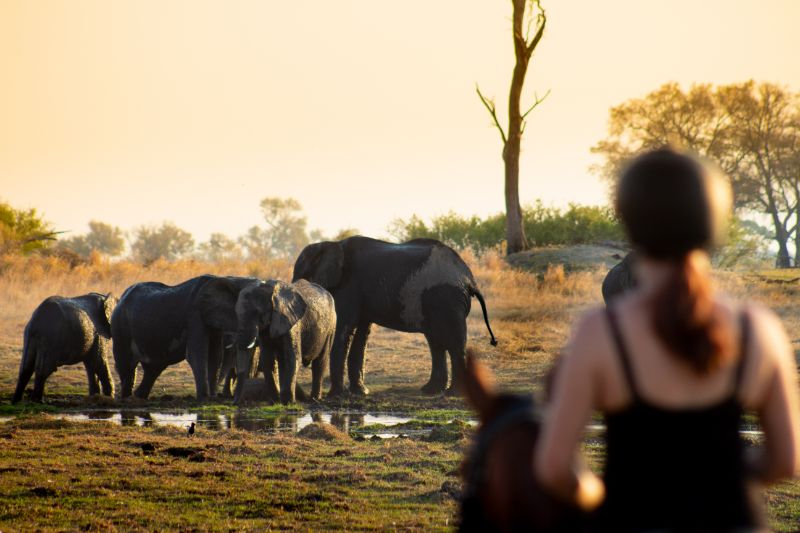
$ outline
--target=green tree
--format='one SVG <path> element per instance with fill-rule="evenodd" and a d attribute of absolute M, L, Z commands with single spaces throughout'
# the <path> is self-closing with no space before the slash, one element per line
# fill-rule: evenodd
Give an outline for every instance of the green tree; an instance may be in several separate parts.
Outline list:
<path fill-rule="evenodd" d="M 264 258 L 275 257 L 288 258 L 293 257 L 299 253 L 301 249 L 309 243 L 309 236 L 307 232 L 307 219 L 302 213 L 302 206 L 298 201 L 292 198 L 287 199 L 267 197 L 260 202 L 261 210 L 267 227 L 252 226 L 238 241 L 251 258 Z"/>
<path fill-rule="evenodd" d="M 188 255 L 194 249 L 194 241 L 190 233 L 169 222 L 164 222 L 160 227 L 150 226 L 140 226 L 134 230 L 134 239 L 131 245 L 131 255 L 135 259 L 147 265 L 160 258 L 172 260 Z"/>
<path fill-rule="evenodd" d="M 527 234 L 532 236 L 539 245 L 593 243 L 605 241 L 616 241 L 624 239 L 624 235 L 610 208 L 597 206 L 584 206 L 572 204 L 565 210 L 553 207 L 546 207 L 538 200 L 535 204 L 523 206 L 523 223 Z M 387 232 L 400 243 L 417 238 L 430 238 L 439 240 L 457 249 L 470 248 L 478 251 L 496 247 L 502 242 L 505 231 L 505 216 L 501 213 L 482 218 L 476 216 L 466 217 L 452 212 L 432 218 L 428 223 L 416 215 L 412 215 L 408 220 L 396 219 L 389 225 Z"/>
<path fill-rule="evenodd" d="M 509 254 L 525 250 L 528 245 L 524 228 L 522 210 L 519 197 L 519 160 L 521 148 L 521 141 L 526 125 L 526 116 L 544 100 L 535 96 L 534 103 L 523 113 L 519 107 L 525 78 L 532 55 L 543 36 L 547 20 L 545 12 L 539 0 L 512 0 L 513 9 L 512 24 L 512 33 L 515 55 L 515 61 L 509 93 L 509 114 L 507 131 L 503 129 L 498 119 L 494 100 L 485 97 L 476 86 L 476 90 L 483 104 L 489 112 L 500 134 L 503 145 L 502 156 L 504 163 L 504 174 L 506 213 L 506 232 L 507 250 Z"/>
<path fill-rule="evenodd" d="M 675 83 L 669 83 L 639 99 L 632 99 L 610 110 L 608 137 L 595 145 L 591 151 L 603 157 L 603 163 L 593 168 L 611 184 L 627 160 L 642 151 L 670 144 L 685 147 L 716 162 L 731 179 L 734 191 L 736 208 L 743 212 L 753 211 L 767 213 L 772 223 L 773 239 L 778 244 L 777 267 L 790 266 L 789 240 L 795 236 L 795 261 L 800 259 L 800 158 L 800 102 L 798 95 L 774 84 L 749 82 L 721 86 L 695 85 L 685 92 Z"/>
<path fill-rule="evenodd" d="M 119 256 L 124 250 L 125 246 L 124 233 L 120 228 L 103 222 L 93 220 L 89 222 L 89 232 L 84 235 L 78 235 L 59 241 L 59 247 L 73 251 L 83 257 L 88 257 L 94 251 L 110 256 Z"/>
<path fill-rule="evenodd" d="M 198 256 L 205 261 L 214 262 L 218 262 L 226 260 L 240 260 L 243 254 L 241 246 L 234 240 L 221 233 L 211 233 L 209 240 L 198 245 Z"/>
<path fill-rule="evenodd" d="M 13 253 L 28 253 L 35 250 L 46 248 L 55 240 L 58 233 L 54 231 L 51 224 L 43 219 L 41 215 L 37 213 L 36 209 L 16 209 L 6 202 L 0 202 L 0 254 Z"/>

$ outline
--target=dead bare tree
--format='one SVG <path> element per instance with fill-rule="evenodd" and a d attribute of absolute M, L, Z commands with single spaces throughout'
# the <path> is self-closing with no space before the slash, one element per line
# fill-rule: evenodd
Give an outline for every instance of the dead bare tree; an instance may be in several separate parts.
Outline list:
<path fill-rule="evenodd" d="M 522 251 L 528 247 L 523 225 L 522 211 L 519 198 L 519 161 L 521 145 L 521 139 L 525 129 L 527 115 L 544 100 L 549 92 L 541 98 L 535 95 L 533 104 L 523 114 L 520 109 L 521 95 L 528 66 L 533 53 L 544 33 L 546 22 L 546 15 L 539 0 L 512 0 L 513 8 L 513 38 L 516 61 L 513 72 L 509 96 L 509 116 L 507 133 L 500 124 L 497 115 L 494 100 L 485 97 L 476 85 L 476 91 L 491 117 L 500 134 L 503 145 L 502 154 L 505 170 L 506 236 L 508 254 Z M 526 9 L 529 5 L 530 8 L 526 16 Z"/>

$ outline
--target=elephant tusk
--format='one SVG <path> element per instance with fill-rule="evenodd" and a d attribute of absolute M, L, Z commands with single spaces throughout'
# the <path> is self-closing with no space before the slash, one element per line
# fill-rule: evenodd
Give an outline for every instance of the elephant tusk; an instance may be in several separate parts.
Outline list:
<path fill-rule="evenodd" d="M 253 338 L 252 342 L 247 346 L 247 349 L 251 349 L 255 346 L 256 342 L 256 338 Z"/>
<path fill-rule="evenodd" d="M 232 342 L 228 345 L 224 346 L 224 349 L 230 349 L 234 347 L 235 343 L 235 342 L 236 341 Z"/>

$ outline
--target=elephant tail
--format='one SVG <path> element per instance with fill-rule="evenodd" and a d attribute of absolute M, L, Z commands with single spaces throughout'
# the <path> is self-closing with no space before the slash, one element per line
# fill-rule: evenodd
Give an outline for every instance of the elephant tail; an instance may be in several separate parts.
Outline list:
<path fill-rule="evenodd" d="M 19 372 L 17 386 L 11 403 L 16 403 L 21 400 L 25 389 L 34 371 L 36 362 L 36 351 L 35 340 L 30 333 L 30 327 L 26 327 L 24 333 L 22 357 Z"/>
<path fill-rule="evenodd" d="M 493 333 L 489 322 L 487 310 L 485 302 L 483 296 L 476 286 L 471 286 L 470 289 L 470 294 L 478 299 L 482 309 L 484 319 L 489 333 L 491 338 L 490 343 L 493 347 L 497 345 L 497 341 Z"/>

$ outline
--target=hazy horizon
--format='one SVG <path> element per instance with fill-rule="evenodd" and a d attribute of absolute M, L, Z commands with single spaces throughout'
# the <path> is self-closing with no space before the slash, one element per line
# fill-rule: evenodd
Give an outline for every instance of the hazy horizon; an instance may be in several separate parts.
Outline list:
<path fill-rule="evenodd" d="M 18 208 L 36 207 L 58 229 L 83 234 L 92 218 L 130 230 L 136 226 L 172 221 L 202 242 L 214 231 L 235 237 L 262 221 L 258 203 L 265 197 L 294 197 L 302 204 L 310 226 L 330 234 L 350 226 L 367 235 L 381 236 L 392 219 L 416 214 L 426 218 L 448 212 L 485 215 L 504 210 L 500 138 L 475 93 L 476 82 L 487 96 L 495 96 L 503 124 L 513 61 L 510 2 L 408 2 L 401 5 L 352 0 L 318 5 L 241 1 L 226 3 L 214 1 L 56 1 L 46 4 L 9 0 L 0 6 L 0 198 Z M 588 149 L 605 136 L 608 108 L 672 82 L 725 84 L 754 79 L 800 89 L 800 71 L 790 50 L 800 50 L 800 2 L 771 0 L 757 4 L 720 0 L 670 2 L 544 0 L 549 25 L 527 75 L 524 103 L 550 90 L 550 97 L 532 113 L 523 143 L 520 189 L 523 204 L 540 199 L 547 205 L 604 204 L 606 187 L 588 169 L 597 160 Z"/>

